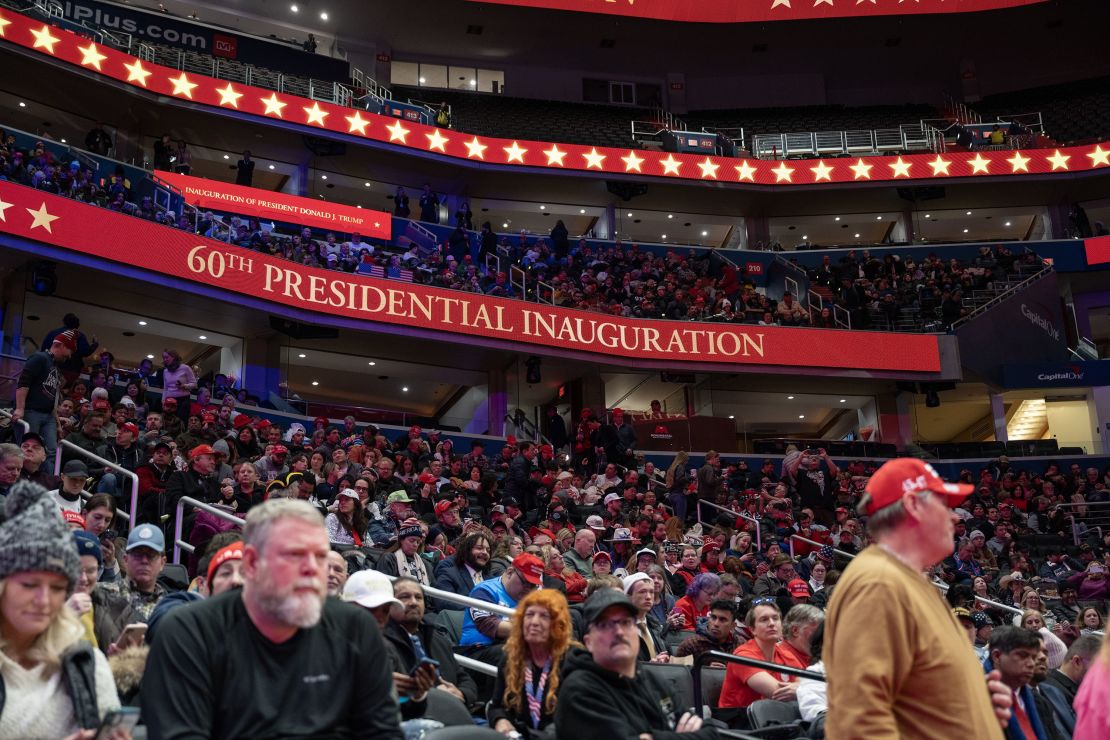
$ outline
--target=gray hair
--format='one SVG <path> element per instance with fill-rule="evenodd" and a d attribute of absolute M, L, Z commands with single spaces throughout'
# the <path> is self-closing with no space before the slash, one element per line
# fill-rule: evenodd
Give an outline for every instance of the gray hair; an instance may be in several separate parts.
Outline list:
<path fill-rule="evenodd" d="M 1094 635 L 1085 635 L 1076 639 L 1068 649 L 1065 660 L 1069 660 L 1077 655 L 1085 659 L 1092 660 L 1102 647 L 1102 640 Z"/>
<path fill-rule="evenodd" d="M 810 624 L 823 622 L 825 618 L 825 612 L 818 607 L 808 604 L 799 604 L 792 607 L 784 617 L 782 627 L 784 638 L 789 640 L 795 628 L 802 628 Z"/>
<path fill-rule="evenodd" d="M 0 444 L 0 460 L 5 460 L 9 458 L 17 458 L 22 463 L 24 458 L 24 454 L 20 446 L 9 443 Z"/>
<path fill-rule="evenodd" d="M 871 515 L 867 520 L 866 528 L 872 539 L 878 539 L 904 523 L 908 516 L 904 506 L 904 500 L 900 499 L 898 501 L 883 508 Z M 865 493 L 857 506 L 857 512 L 865 516 L 872 499 L 870 493 Z M 915 493 L 920 497 L 928 496 L 930 492 L 925 490 Z"/>
<path fill-rule="evenodd" d="M 325 522 L 318 510 L 306 501 L 300 499 L 284 498 L 275 499 L 271 498 L 262 504 L 252 507 L 248 513 L 243 529 L 243 544 L 253 546 L 260 552 L 265 549 L 272 529 L 278 520 L 287 518 L 296 519 L 319 526 L 323 532 Z"/>

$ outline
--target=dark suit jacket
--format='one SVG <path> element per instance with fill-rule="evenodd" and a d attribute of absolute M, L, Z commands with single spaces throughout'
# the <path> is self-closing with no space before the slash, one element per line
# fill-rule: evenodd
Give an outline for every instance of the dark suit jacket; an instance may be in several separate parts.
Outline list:
<path fill-rule="evenodd" d="M 466 704 L 470 705 L 476 702 L 478 693 L 477 686 L 472 676 L 464 670 L 458 667 L 451 647 L 443 636 L 437 632 L 429 617 L 425 616 L 418 629 L 418 636 L 428 656 L 438 661 L 440 674 L 443 679 L 456 685 L 466 698 Z M 416 665 L 416 659 L 412 644 L 407 632 L 397 623 L 391 620 L 383 631 L 383 637 L 396 652 L 406 673 L 412 672 Z"/>
<path fill-rule="evenodd" d="M 456 567 L 454 556 L 450 556 L 437 563 L 434 570 L 434 584 L 436 588 L 465 596 L 469 596 L 475 585 L 472 577 L 467 567 Z M 437 599 L 437 609 L 465 610 L 465 607 L 460 604 Z M 486 580 L 490 577 L 487 568 Z"/>
<path fill-rule="evenodd" d="M 1050 671 L 1047 678 L 1042 685 L 1050 685 L 1060 689 L 1063 693 L 1069 706 L 1073 705 L 1079 687 L 1077 683 L 1058 669 Z"/>

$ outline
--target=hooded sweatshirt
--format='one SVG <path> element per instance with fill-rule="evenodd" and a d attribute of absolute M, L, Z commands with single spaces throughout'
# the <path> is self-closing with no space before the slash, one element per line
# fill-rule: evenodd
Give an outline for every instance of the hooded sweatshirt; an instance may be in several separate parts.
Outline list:
<path fill-rule="evenodd" d="M 639 668 L 634 679 L 630 679 L 596 665 L 589 651 L 573 647 L 566 655 L 557 708 L 555 724 L 559 740 L 601 736 L 613 740 L 635 740 L 643 733 L 649 733 L 654 740 L 708 740 L 720 737 L 714 727 L 704 727 L 696 733 L 675 733 L 674 727 L 681 716 L 690 709 L 678 693 L 674 692 L 649 670 Z"/>

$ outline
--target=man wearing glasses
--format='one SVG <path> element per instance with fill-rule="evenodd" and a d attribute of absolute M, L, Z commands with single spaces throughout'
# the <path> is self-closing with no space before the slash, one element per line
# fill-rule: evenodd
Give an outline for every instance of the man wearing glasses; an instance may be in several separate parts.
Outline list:
<path fill-rule="evenodd" d="M 535 555 L 523 553 L 514 558 L 510 566 L 498 577 L 484 580 L 476 585 L 469 594 L 470 598 L 512 608 L 529 592 L 541 586 L 544 572 L 543 561 Z M 510 618 L 497 612 L 471 607 L 464 611 L 463 628 L 459 642 L 465 656 L 494 665 L 499 665 L 502 657 L 503 647 L 511 632 Z"/>
<path fill-rule="evenodd" d="M 586 650 L 572 647 L 567 654 L 555 721 L 558 740 L 581 740 L 585 738 L 635 738 L 661 740 L 680 734 L 693 738 L 707 740 L 719 737 L 716 728 L 704 726 L 695 708 L 685 706 L 679 694 L 671 690 L 654 673 L 638 670 L 637 607 L 622 591 L 605 588 L 595 592 L 584 604 L 583 614 L 587 629 L 583 639 Z"/>
<path fill-rule="evenodd" d="M 870 479 L 858 510 L 869 517 L 867 527 L 875 543 L 854 559 L 835 589 L 829 608 L 824 655 L 828 678 L 828 706 L 825 735 L 832 740 L 863 737 L 974 738 L 1000 738 L 1010 714 L 1010 693 L 995 671 L 984 680 L 983 670 L 968 643 L 967 634 L 925 573 L 953 553 L 954 516 L 951 510 L 972 492 L 973 485 L 945 483 L 931 466 L 914 458 L 887 461 Z"/>

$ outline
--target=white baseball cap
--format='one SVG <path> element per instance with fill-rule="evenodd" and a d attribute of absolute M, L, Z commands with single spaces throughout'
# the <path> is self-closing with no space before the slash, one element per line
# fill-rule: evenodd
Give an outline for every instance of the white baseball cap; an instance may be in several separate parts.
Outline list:
<path fill-rule="evenodd" d="M 363 570 L 352 574 L 346 582 L 342 595 L 342 600 L 355 603 L 366 608 L 373 609 L 388 603 L 402 606 L 401 602 L 394 597 L 392 584 L 385 574 L 377 571 Z"/>

